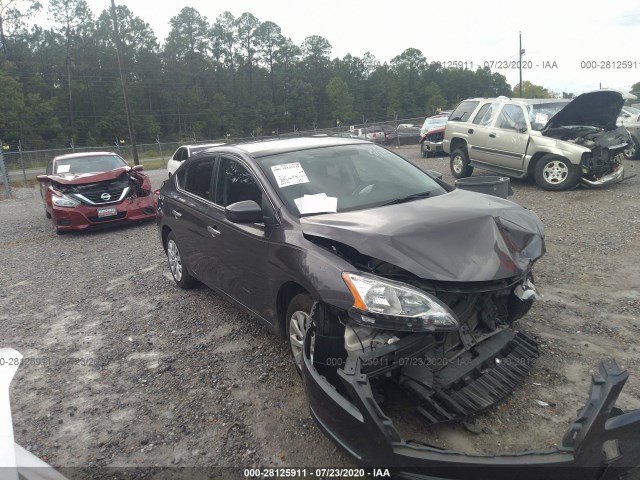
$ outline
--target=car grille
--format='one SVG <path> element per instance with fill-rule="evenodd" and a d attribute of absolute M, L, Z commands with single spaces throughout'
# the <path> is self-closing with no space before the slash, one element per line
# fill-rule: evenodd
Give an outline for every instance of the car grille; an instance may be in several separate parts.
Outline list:
<path fill-rule="evenodd" d="M 76 198 L 86 204 L 91 205 L 96 205 L 114 203 L 118 201 L 123 194 L 123 191 L 129 187 L 128 182 L 120 180 L 115 181 L 78 186 L 74 192 Z M 103 199 L 102 197 L 105 193 L 109 195 L 109 199 Z"/>

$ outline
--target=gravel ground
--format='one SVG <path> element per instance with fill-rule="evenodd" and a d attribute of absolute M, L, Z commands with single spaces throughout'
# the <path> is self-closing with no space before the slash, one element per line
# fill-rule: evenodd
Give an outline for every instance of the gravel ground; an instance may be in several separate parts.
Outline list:
<path fill-rule="evenodd" d="M 125 467 L 353 466 L 312 423 L 301 382 L 289 358 L 285 341 L 207 288 L 183 291 L 174 286 L 154 223 L 58 237 L 50 230 L 37 189 L 15 189 L 15 199 L 0 201 L 0 235 L 2 274 L 0 286 L 0 346 L 12 346 L 31 360 L 20 367 L 11 388 L 16 441 L 51 464 L 63 467 Z M 640 245 L 640 176 L 605 189 L 553 193 L 542 191 L 530 181 L 512 180 L 513 201 L 536 211 L 546 226 L 548 252 L 536 267 L 537 283 L 545 296 L 517 326 L 538 339 L 541 354 L 529 378 L 506 401 L 473 419 L 470 426 L 452 425 L 426 431 L 411 413 L 400 414 L 398 423 L 412 438 L 423 437 L 441 445 L 479 453 L 551 446 L 559 442 L 568 422 L 586 399 L 590 377 L 602 357 L 615 357 L 632 375 L 620 399 L 623 408 L 640 408 L 640 370 L 637 339 L 640 328 L 640 268 L 636 262 Z M 453 182 L 447 157 L 420 159 L 418 146 L 405 146 L 396 151 L 421 166 L 443 172 L 445 181 Z M 627 162 L 627 177 L 640 172 L 640 162 Z M 151 171 L 154 188 L 165 178 L 165 171 Z M 554 407 L 539 407 L 534 400 L 550 402 Z"/>

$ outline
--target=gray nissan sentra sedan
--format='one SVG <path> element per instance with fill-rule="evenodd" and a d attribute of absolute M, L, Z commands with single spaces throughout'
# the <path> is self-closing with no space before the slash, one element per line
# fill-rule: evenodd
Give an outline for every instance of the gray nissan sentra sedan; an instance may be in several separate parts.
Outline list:
<path fill-rule="evenodd" d="M 403 440 L 383 409 L 388 394 L 401 392 L 413 404 L 416 415 L 426 426 L 465 418 L 502 400 L 528 373 L 538 352 L 535 340 L 512 327 L 513 322 L 527 313 L 538 294 L 531 269 L 545 251 L 543 227 L 536 214 L 508 200 L 453 188 L 381 146 L 357 139 L 312 137 L 214 147 L 186 160 L 158 192 L 158 226 L 175 284 L 184 289 L 201 282 L 218 291 L 285 337 L 305 385 L 313 418 L 324 433 L 362 465 L 408 468 L 418 479 L 425 469 L 441 478 L 464 478 L 477 467 L 493 478 L 540 478 L 541 471 L 527 467 L 544 466 L 544 478 L 566 478 L 566 467 L 605 466 L 614 461 L 602 452 L 604 442 L 617 437 L 616 466 L 637 464 L 639 411 L 616 416 L 616 425 L 605 425 L 628 374 L 611 361 L 602 363 L 589 400 L 558 449 L 479 457 Z M 588 470 L 581 478 L 600 478 L 601 467 Z"/>

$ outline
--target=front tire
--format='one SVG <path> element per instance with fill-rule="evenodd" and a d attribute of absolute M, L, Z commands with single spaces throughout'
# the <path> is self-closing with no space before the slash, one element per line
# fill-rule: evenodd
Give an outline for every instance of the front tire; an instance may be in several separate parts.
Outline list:
<path fill-rule="evenodd" d="M 186 289 L 193 288 L 196 284 L 196 279 L 191 275 L 183 261 L 173 232 L 170 232 L 167 238 L 167 256 L 171 273 L 176 284 L 179 288 Z"/>
<path fill-rule="evenodd" d="M 453 176 L 457 179 L 468 177 L 472 175 L 474 168 L 470 164 L 468 156 L 466 149 L 462 148 L 455 148 L 451 154 L 450 165 L 450 169 Z"/>
<path fill-rule="evenodd" d="M 421 145 L 421 154 L 422 158 L 428 158 L 429 156 L 429 152 L 424 147 L 424 142 L 421 142 L 420 147 Z"/>
<path fill-rule="evenodd" d="M 286 332 L 289 343 L 289 349 L 299 374 L 302 374 L 302 357 L 303 353 L 302 349 L 305 334 L 312 324 L 311 315 L 311 311 L 314 303 L 312 297 L 306 293 L 302 293 L 295 296 L 290 302 L 285 316 L 286 322 Z"/>
<path fill-rule="evenodd" d="M 534 174 L 534 178 L 537 184 L 545 190 L 554 191 L 560 191 L 572 189 L 576 186 L 579 180 L 579 173 L 577 168 L 569 160 L 557 155 L 546 155 L 538 161 L 535 167 Z"/>

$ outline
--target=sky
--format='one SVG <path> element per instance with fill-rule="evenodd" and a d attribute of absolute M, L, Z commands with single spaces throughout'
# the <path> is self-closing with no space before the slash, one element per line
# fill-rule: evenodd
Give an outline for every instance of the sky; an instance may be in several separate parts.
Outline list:
<path fill-rule="evenodd" d="M 494 65 L 493 70 L 505 75 L 509 84 L 516 85 L 520 79 L 517 66 L 520 31 L 522 36 L 523 60 L 523 79 L 558 93 L 567 92 L 577 93 L 600 88 L 608 88 L 629 91 L 632 84 L 640 82 L 640 4 L 626 0 L 608 0 L 604 2 L 566 2 L 546 0 L 522 2 L 520 7 L 514 2 L 459 0 L 444 2 L 334 1 L 310 2 L 306 0 L 236 0 L 226 3 L 207 0 L 128 0 L 124 2 L 132 12 L 150 25 L 161 44 L 170 31 L 169 20 L 187 6 L 194 8 L 211 23 L 226 9 L 236 17 L 248 11 L 262 21 L 272 21 L 280 26 L 283 34 L 299 46 L 307 36 L 321 35 L 332 44 L 332 57 L 361 56 L 368 51 L 380 62 L 387 62 L 408 48 L 418 48 L 429 62 L 459 62 L 474 70 L 479 66 Z M 110 0 L 86 0 L 96 17 L 110 5 Z"/>

